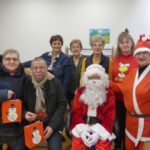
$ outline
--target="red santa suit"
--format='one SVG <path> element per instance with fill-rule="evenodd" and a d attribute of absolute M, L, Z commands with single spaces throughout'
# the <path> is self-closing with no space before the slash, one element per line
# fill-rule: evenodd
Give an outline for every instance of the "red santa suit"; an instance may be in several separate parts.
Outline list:
<path fill-rule="evenodd" d="M 101 138 L 98 141 L 94 146 L 95 146 L 96 150 L 109 150 L 111 149 L 110 140 L 112 132 L 113 125 L 115 117 L 115 99 L 114 94 L 111 88 L 108 88 L 107 91 L 107 100 L 101 105 L 97 107 L 96 116 L 97 120 L 98 120 L 96 124 L 95 125 L 91 125 L 91 129 L 98 133 Z M 71 117 L 71 123 L 70 127 L 73 132 L 72 150 L 86 150 L 88 149 L 86 145 L 85 145 L 80 137 L 79 133 L 81 129 L 86 129 L 87 126 L 89 126 L 87 120 L 83 119 L 87 117 L 88 112 L 88 108 L 89 106 L 83 103 L 80 99 L 81 94 L 84 92 L 85 88 L 86 87 L 80 87 L 76 92 L 76 93 L 73 106 L 72 108 Z"/>
<path fill-rule="evenodd" d="M 127 109 L 126 122 L 126 134 L 127 136 L 135 145 L 137 147 L 139 143 L 139 141 L 150 141 L 150 64 L 144 71 L 138 79 L 138 75 L 139 73 L 137 69 L 135 69 L 128 74 L 128 75 L 122 83 L 123 84 L 117 84 L 111 83 L 112 88 L 116 91 L 118 92 L 122 92 L 124 96 L 124 102 Z M 126 148 L 127 150 L 134 149 L 129 147 L 127 141 L 126 143 Z M 149 117 L 143 117 L 147 115 L 148 115 L 149 113 Z"/>
<path fill-rule="evenodd" d="M 148 53 L 150 53 L 150 39 L 145 36 L 146 35 L 141 35 L 140 38 L 137 43 L 136 48 L 134 52 L 134 56 L 137 54 L 136 58 L 140 65 L 141 64 L 146 61 L 145 65 L 146 68 L 139 75 L 139 71 L 141 71 L 141 69 L 135 69 L 130 72 L 122 83 L 114 84 L 116 83 L 111 82 L 111 86 L 116 92 L 120 92 L 123 93 L 125 106 L 127 110 L 126 119 L 126 131 L 125 129 L 126 135 L 126 150 L 143 150 L 144 145 L 146 141 L 150 141 L 150 64 L 148 64 L 149 57 Z M 142 53 L 143 54 L 139 54 L 139 56 L 138 53 Z M 148 66 L 146 66 L 147 63 Z"/>

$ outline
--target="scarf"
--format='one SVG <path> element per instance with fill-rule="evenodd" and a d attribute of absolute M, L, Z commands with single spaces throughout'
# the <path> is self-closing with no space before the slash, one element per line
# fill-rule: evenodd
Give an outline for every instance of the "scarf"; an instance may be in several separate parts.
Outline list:
<path fill-rule="evenodd" d="M 47 74 L 44 79 L 40 82 L 37 82 L 35 78 L 34 77 L 33 75 L 32 78 L 32 82 L 36 91 L 36 102 L 35 109 L 36 113 L 41 112 L 45 112 L 46 111 L 45 104 L 44 93 L 42 89 L 44 85 L 44 84 L 47 80 L 48 79 Z"/>

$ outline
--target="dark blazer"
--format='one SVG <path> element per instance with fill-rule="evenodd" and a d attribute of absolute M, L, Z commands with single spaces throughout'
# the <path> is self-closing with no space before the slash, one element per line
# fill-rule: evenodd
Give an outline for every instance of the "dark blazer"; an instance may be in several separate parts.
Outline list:
<path fill-rule="evenodd" d="M 70 90 L 69 90 L 71 94 L 73 94 L 74 95 L 76 90 L 80 85 L 80 81 L 81 71 L 82 63 L 85 57 L 86 59 L 86 56 L 82 55 L 80 56 L 82 57 L 80 57 L 78 65 L 76 66 L 73 59 L 73 56 L 70 57 L 72 70 L 72 74 L 70 84 Z"/>
<path fill-rule="evenodd" d="M 48 117 L 48 125 L 52 127 L 54 130 L 58 130 L 62 125 L 67 102 L 66 101 L 62 87 L 57 79 L 53 79 L 51 80 L 47 80 L 44 85 L 43 89 L 45 96 L 46 110 Z M 24 113 L 23 113 L 24 115 L 26 111 L 29 111 L 35 113 L 35 108 L 36 100 L 35 89 L 33 84 L 31 80 L 31 77 L 29 77 L 26 81 L 23 86 L 23 95 Z"/>
<path fill-rule="evenodd" d="M 109 73 L 109 62 L 110 60 L 108 56 L 105 56 L 102 52 L 100 65 L 105 69 L 106 73 Z M 94 63 L 92 61 L 93 57 L 93 53 L 92 55 L 88 56 L 86 60 L 86 68 L 90 65 Z"/>

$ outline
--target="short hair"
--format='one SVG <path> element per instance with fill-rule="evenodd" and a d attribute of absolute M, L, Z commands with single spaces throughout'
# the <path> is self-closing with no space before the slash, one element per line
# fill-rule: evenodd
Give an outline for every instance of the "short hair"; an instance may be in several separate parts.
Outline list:
<path fill-rule="evenodd" d="M 43 61 L 45 64 L 47 68 L 48 66 L 45 60 L 41 57 L 36 57 L 32 60 L 31 65 L 31 69 L 33 67 L 33 63 L 36 61 Z"/>
<path fill-rule="evenodd" d="M 17 50 L 13 49 L 8 49 L 4 51 L 2 55 L 3 60 L 5 58 L 7 54 L 16 54 L 18 58 L 20 57 L 19 52 Z"/>
<path fill-rule="evenodd" d="M 71 47 L 74 43 L 78 43 L 79 44 L 81 49 L 83 49 L 83 48 L 81 40 L 77 39 L 73 39 L 70 43 L 70 49 Z"/>
<path fill-rule="evenodd" d="M 98 42 L 99 41 L 103 43 L 105 46 L 105 41 L 103 37 L 98 35 L 96 36 L 92 36 L 94 37 L 90 38 L 90 45 L 92 46 L 94 42 Z"/>
<path fill-rule="evenodd" d="M 50 45 L 52 45 L 53 41 L 59 40 L 62 44 L 63 46 L 63 39 L 61 35 L 55 35 L 51 36 L 49 43 L 50 41 Z"/>
<path fill-rule="evenodd" d="M 129 34 L 129 30 L 126 28 L 124 31 L 119 34 L 117 42 L 117 47 L 115 51 L 115 56 L 119 56 L 121 54 L 121 50 L 119 45 L 123 40 L 124 39 L 130 40 L 132 44 L 131 51 L 132 55 L 133 54 L 135 47 L 135 43 L 132 36 Z"/>

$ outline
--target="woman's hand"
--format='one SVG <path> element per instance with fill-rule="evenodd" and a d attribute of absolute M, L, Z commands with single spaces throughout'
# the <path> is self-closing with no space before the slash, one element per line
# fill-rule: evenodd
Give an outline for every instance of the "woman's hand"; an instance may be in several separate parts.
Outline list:
<path fill-rule="evenodd" d="M 53 73 L 47 72 L 47 76 L 50 81 L 52 79 L 56 77 L 52 74 Z"/>
<path fill-rule="evenodd" d="M 9 99 L 11 99 L 13 97 L 14 93 L 12 90 L 8 90 L 7 97 Z"/>

